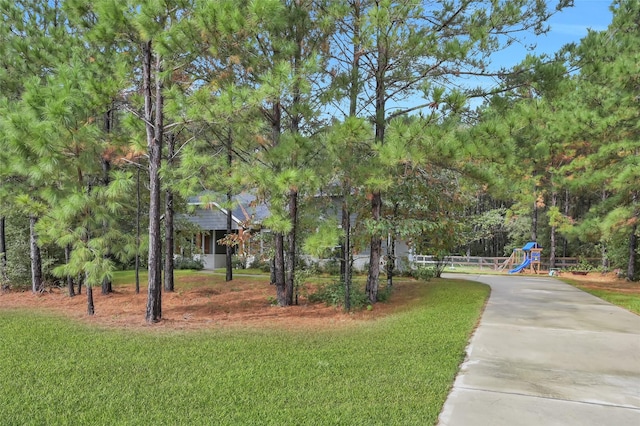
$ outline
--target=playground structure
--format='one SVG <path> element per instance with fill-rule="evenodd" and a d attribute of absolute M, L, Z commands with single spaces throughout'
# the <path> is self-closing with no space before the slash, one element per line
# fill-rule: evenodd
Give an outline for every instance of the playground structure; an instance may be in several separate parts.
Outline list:
<path fill-rule="evenodd" d="M 521 249 L 514 249 L 513 253 L 506 264 L 510 267 L 517 263 L 518 266 L 508 271 L 509 274 L 513 274 L 522 272 L 529 268 L 529 272 L 532 273 L 538 274 L 541 268 L 541 256 L 542 248 L 535 242 L 529 242 Z"/>

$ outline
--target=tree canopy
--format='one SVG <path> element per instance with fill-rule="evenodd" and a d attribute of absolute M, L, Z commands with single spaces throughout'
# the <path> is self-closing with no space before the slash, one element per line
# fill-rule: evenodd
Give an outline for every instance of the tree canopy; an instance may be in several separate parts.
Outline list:
<path fill-rule="evenodd" d="M 240 1 L 72 0 L 49 2 L 25 1 L 1 2 L 0 65 L 0 217 L 16 215 L 31 219 L 32 291 L 41 289 L 41 275 L 83 281 L 88 290 L 100 284 L 106 292 L 111 272 L 139 255 L 141 245 L 149 251 L 142 259 L 149 269 L 147 321 L 161 320 L 162 267 L 165 291 L 173 291 L 174 212 L 185 211 L 185 199 L 205 192 L 231 210 L 235 193 L 249 191 L 272 212 L 262 225 L 272 231 L 272 261 L 278 305 L 291 305 L 302 253 L 320 254 L 340 245 L 341 277 L 348 295 L 351 278 L 350 257 L 354 250 L 370 252 L 366 291 L 370 303 L 378 301 L 379 277 L 386 259 L 387 283 L 391 287 L 396 262 L 395 239 L 407 241 L 415 251 L 438 255 L 461 253 L 500 256 L 530 238 L 550 248 L 550 266 L 561 255 L 600 257 L 605 268 L 622 268 L 629 279 L 637 279 L 639 197 L 638 92 L 638 2 L 613 1 L 614 20 L 606 31 L 592 31 L 579 43 L 566 46 L 553 57 L 529 55 L 511 70 L 493 64 L 492 55 L 517 41 L 523 30 L 541 34 L 548 30 L 547 19 L 573 3 L 567 0 L 550 3 L 538 0 L 478 1 L 268 0 Z M 140 212 L 149 228 L 148 238 L 139 238 Z M 45 248 L 51 257 L 43 268 L 38 250 Z M 227 237 L 229 266 L 236 238 Z M 483 78 L 492 78 L 500 84 L 488 86 Z M 142 189 L 135 176 L 146 175 Z M 139 207 L 129 201 L 143 195 Z"/>

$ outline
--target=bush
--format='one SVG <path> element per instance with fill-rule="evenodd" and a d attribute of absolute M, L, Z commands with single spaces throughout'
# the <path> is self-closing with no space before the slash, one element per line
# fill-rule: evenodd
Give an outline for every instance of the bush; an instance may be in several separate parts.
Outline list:
<path fill-rule="evenodd" d="M 260 265 L 259 270 L 262 272 L 269 272 L 271 271 L 271 267 L 269 263 L 267 262 L 262 262 Z"/>
<path fill-rule="evenodd" d="M 185 269 L 194 270 L 202 270 L 204 267 L 204 262 L 200 259 L 192 258 L 188 257 L 178 256 L 174 262 L 174 269 L 179 270 L 187 270 Z"/>
<path fill-rule="evenodd" d="M 340 260 L 337 258 L 332 258 L 328 260 L 322 265 L 319 265 L 321 272 L 330 275 L 335 276 L 340 274 Z"/>
<path fill-rule="evenodd" d="M 575 265 L 574 265 L 567 269 L 569 269 L 569 271 L 586 271 L 588 272 L 593 270 L 594 266 L 587 261 L 586 259 L 582 258 L 580 258 L 579 262 Z"/>
<path fill-rule="evenodd" d="M 433 278 L 437 276 L 437 271 L 435 267 L 419 266 L 412 271 L 412 276 L 416 279 L 424 281 L 429 281 Z"/>
<path fill-rule="evenodd" d="M 298 261 L 298 265 L 303 269 L 309 271 L 313 275 L 327 275 L 336 276 L 340 274 L 340 267 L 341 263 L 339 258 L 331 258 L 329 259 L 320 261 L 316 261 L 309 259 L 302 259 Z"/>
<path fill-rule="evenodd" d="M 301 265 L 302 269 L 309 272 L 309 274 L 314 275 L 320 275 L 323 273 L 320 267 L 319 262 L 315 262 L 311 260 L 305 260 Z"/>
<path fill-rule="evenodd" d="M 392 288 L 387 286 L 382 289 L 379 289 L 377 296 L 378 302 L 386 302 L 390 299 L 392 292 Z"/>
<path fill-rule="evenodd" d="M 233 255 L 232 258 L 231 262 L 232 268 L 237 269 L 247 269 L 248 263 L 247 265 L 248 260 L 247 256 L 237 255 Z"/>
<path fill-rule="evenodd" d="M 443 254 L 439 254 L 441 255 L 434 256 L 433 259 L 436 262 L 433 268 L 435 276 L 433 277 L 440 278 L 450 260 L 450 256 Z"/>
<path fill-rule="evenodd" d="M 262 260 L 258 257 L 255 257 L 249 266 L 250 269 L 257 269 L 261 271 L 262 272 L 269 272 L 270 270 L 270 266 L 269 261 Z"/>
<path fill-rule="evenodd" d="M 329 306 L 340 307 L 344 306 L 345 292 L 344 283 L 335 280 L 333 283 L 327 284 L 322 286 L 314 293 L 309 296 L 309 300 L 312 302 L 324 302 Z M 367 296 L 361 288 L 354 286 L 352 286 L 350 290 L 350 301 L 351 309 L 356 310 L 362 309 L 369 305 L 369 301 Z"/>

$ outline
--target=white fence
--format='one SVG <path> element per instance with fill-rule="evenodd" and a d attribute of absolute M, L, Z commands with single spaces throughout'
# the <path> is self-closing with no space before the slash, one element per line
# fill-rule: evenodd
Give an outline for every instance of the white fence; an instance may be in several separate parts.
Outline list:
<path fill-rule="evenodd" d="M 447 266 L 455 268 L 460 267 L 467 267 L 483 269 L 497 270 L 509 260 L 509 257 L 490 257 L 468 256 L 449 256 L 445 258 Z M 410 264 L 415 265 L 432 265 L 443 262 L 434 260 L 434 256 L 424 255 L 414 255 L 409 257 Z M 569 268 L 578 264 L 582 260 L 578 258 L 562 257 L 557 257 L 555 268 L 562 269 Z M 595 267 L 599 266 L 600 259 L 593 258 L 584 259 Z M 542 269 L 549 269 L 549 258 L 542 258 Z"/>

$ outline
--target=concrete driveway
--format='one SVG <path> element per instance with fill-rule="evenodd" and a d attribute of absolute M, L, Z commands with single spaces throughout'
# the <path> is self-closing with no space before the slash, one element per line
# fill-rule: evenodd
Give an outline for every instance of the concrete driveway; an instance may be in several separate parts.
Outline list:
<path fill-rule="evenodd" d="M 485 311 L 467 350 L 467 357 L 439 417 L 439 426 L 510 426 L 525 425 L 546 426 L 555 425 L 640 426 L 640 317 L 550 277 L 525 275 L 496 276 L 446 275 L 452 277 L 474 280 L 491 285 L 492 292 Z"/>

